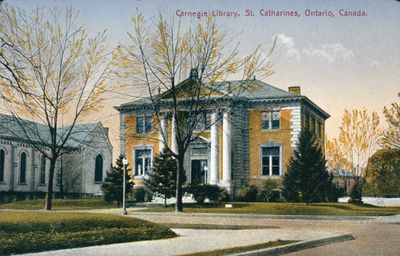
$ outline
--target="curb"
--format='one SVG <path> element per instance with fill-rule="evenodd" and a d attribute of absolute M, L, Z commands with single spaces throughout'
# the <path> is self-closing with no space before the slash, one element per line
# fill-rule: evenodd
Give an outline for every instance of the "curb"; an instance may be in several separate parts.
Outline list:
<path fill-rule="evenodd" d="M 284 254 L 298 251 L 317 247 L 322 246 L 328 244 L 346 241 L 352 240 L 356 239 L 350 234 L 345 234 L 347 235 L 343 235 L 332 237 L 307 241 L 303 242 L 299 242 L 292 244 L 271 248 L 251 251 L 231 255 L 238 256 L 271 256 L 280 255 Z"/>
<path fill-rule="evenodd" d="M 213 217 L 243 218 L 263 219 L 287 219 L 294 220 L 298 219 L 303 220 L 337 220 L 344 221 L 349 220 L 347 221 L 362 220 L 374 220 L 379 216 L 360 216 L 326 215 L 279 215 L 257 214 L 252 214 L 230 213 L 186 213 L 164 212 L 142 212 L 138 211 L 136 212 L 130 212 L 129 215 L 134 216 L 175 216 L 194 217 L 198 216 Z"/>

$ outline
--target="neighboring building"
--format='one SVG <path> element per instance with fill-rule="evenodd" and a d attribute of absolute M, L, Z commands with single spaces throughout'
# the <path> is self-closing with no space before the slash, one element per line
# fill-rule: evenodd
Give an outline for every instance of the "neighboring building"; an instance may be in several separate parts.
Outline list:
<path fill-rule="evenodd" d="M 107 171 L 110 170 L 112 162 L 112 146 L 109 141 L 108 136 L 108 130 L 99 122 L 95 124 L 79 124 L 75 126 L 65 148 L 66 153 L 61 156 L 58 160 L 54 177 L 54 190 L 56 195 L 60 193 L 61 185 L 66 196 L 81 197 L 92 196 L 101 194 L 101 185 Z M 12 116 L 0 114 L 0 202 L 30 198 L 43 197 L 47 189 L 50 162 L 26 139 L 26 133 L 21 129 Z M 24 124 L 29 127 L 28 132 L 30 141 L 37 141 L 34 145 L 45 148 L 40 142 L 45 138 L 49 138 L 47 126 L 23 120 Z M 60 134 L 65 130 L 69 127 L 61 127 Z M 32 133 L 33 129 L 37 129 L 37 134 Z"/>
<path fill-rule="evenodd" d="M 339 187 L 345 191 L 346 195 L 350 195 L 350 194 L 360 177 L 353 173 L 353 172 L 338 168 L 339 169 L 335 169 L 330 172 L 333 176 L 333 182 Z"/>
<path fill-rule="evenodd" d="M 258 80 L 249 80 L 244 82 L 250 84 L 252 89 L 233 94 L 228 92 L 233 88 L 238 87 L 244 81 L 233 81 L 204 86 L 209 92 L 209 109 L 204 113 L 205 127 L 210 126 L 210 129 L 203 133 L 201 137 L 191 145 L 186 154 L 185 167 L 188 182 L 203 182 L 225 186 L 233 194 L 248 184 L 258 183 L 267 178 L 281 178 L 286 171 L 289 160 L 296 145 L 301 129 L 309 128 L 324 146 L 325 120 L 330 116 L 305 96 L 300 95 L 300 87 L 290 87 L 288 92 L 277 88 Z M 121 142 L 121 153 L 126 155 L 131 166 L 133 179 L 137 181 L 146 177 L 146 173 L 151 170 L 154 157 L 157 156 L 166 143 L 173 149 L 172 137 L 174 137 L 174 124 L 171 120 L 168 107 L 170 92 L 161 93 L 161 99 L 166 107 L 159 109 L 162 117 L 160 126 L 168 136 L 168 141 L 164 142 L 161 138 L 150 98 L 141 99 L 121 105 L 115 108 L 120 112 Z M 180 99 L 185 100 L 185 88 L 196 78 L 190 77 L 177 86 L 183 93 Z M 232 99 L 235 103 L 227 108 Z"/>

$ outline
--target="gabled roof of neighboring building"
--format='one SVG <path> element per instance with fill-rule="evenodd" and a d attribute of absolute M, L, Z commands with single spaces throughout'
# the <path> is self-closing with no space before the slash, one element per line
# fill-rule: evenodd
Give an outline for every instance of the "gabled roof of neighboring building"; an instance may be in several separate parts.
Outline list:
<path fill-rule="evenodd" d="M 259 80 L 255 79 L 251 80 L 241 80 L 227 81 L 205 84 L 206 87 L 222 95 L 220 96 L 213 96 L 209 99 L 214 99 L 223 98 L 227 99 L 232 98 L 238 98 L 252 102 L 272 102 L 295 101 L 302 101 L 321 114 L 325 118 L 329 118 L 330 115 L 305 96 L 296 94 L 283 90 Z M 124 111 L 135 110 L 141 108 L 151 109 L 152 101 L 150 97 L 147 97 L 125 103 L 115 107 L 118 111 Z M 154 96 L 154 100 L 162 99 L 166 101 L 171 99 L 167 97 L 171 90 L 171 89 Z M 190 83 L 191 79 L 186 79 L 176 86 L 176 90 L 186 86 Z"/>
<path fill-rule="evenodd" d="M 0 138 L 7 139 L 16 139 L 22 142 L 28 142 L 27 136 L 31 141 L 38 141 L 36 142 L 50 140 L 50 136 L 48 131 L 48 127 L 46 125 L 26 120 L 27 119 L 17 118 L 11 115 L 3 114 L 0 113 Z"/>
<path fill-rule="evenodd" d="M 21 142 L 27 143 L 34 142 L 46 147 L 50 142 L 50 134 L 48 126 L 37 122 L 33 122 L 25 119 L 19 118 L 13 117 L 15 116 L 0 113 L 0 139 L 15 140 Z M 99 125 L 102 125 L 100 121 L 99 123 L 77 124 L 72 128 L 71 134 L 65 146 L 71 148 L 76 148 L 80 146 L 90 135 Z M 65 134 L 71 126 L 64 126 L 58 128 L 58 134 L 61 136 L 65 136 Z"/>
<path fill-rule="evenodd" d="M 73 128 L 71 132 L 71 134 L 67 142 L 67 146 L 75 148 L 79 147 L 82 143 L 86 141 L 93 131 L 99 126 L 100 122 L 96 123 L 80 124 L 76 124 Z M 71 126 L 65 126 L 58 129 L 60 130 L 59 134 L 65 134 Z"/>

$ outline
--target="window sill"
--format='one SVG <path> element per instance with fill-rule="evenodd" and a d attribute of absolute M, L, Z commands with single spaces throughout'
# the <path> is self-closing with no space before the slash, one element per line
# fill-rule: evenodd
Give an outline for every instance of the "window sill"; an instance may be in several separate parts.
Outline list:
<path fill-rule="evenodd" d="M 102 184 L 104 182 L 102 181 L 95 181 L 94 184 Z"/>
<path fill-rule="evenodd" d="M 27 183 L 19 183 L 16 185 L 27 185 Z"/>
<path fill-rule="evenodd" d="M 139 179 L 143 180 L 144 179 L 148 179 L 148 175 L 146 173 L 145 175 L 141 175 L 133 176 L 133 179 Z"/>
<path fill-rule="evenodd" d="M 260 129 L 260 130 L 265 132 L 270 131 L 279 131 L 283 130 L 280 128 L 276 128 L 278 129 Z"/>
<path fill-rule="evenodd" d="M 258 177 L 265 178 L 283 178 L 283 175 L 261 175 Z"/>

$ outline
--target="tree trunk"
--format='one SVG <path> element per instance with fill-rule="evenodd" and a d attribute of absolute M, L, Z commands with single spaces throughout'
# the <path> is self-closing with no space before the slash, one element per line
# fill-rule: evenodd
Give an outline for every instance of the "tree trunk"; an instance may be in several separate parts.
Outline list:
<path fill-rule="evenodd" d="M 183 171 L 184 171 L 184 154 L 179 154 L 177 160 L 178 164 L 177 169 L 176 190 L 176 197 L 175 212 L 181 212 L 183 211 L 182 192 L 182 179 L 181 179 Z"/>
<path fill-rule="evenodd" d="M 54 172 L 55 170 L 56 160 L 54 159 L 50 159 L 50 166 L 48 180 L 47 192 L 46 197 L 45 210 L 51 210 L 52 208 L 53 189 Z"/>
<path fill-rule="evenodd" d="M 168 207 L 167 206 L 167 197 L 165 195 L 164 200 L 164 208 Z"/>
<path fill-rule="evenodd" d="M 60 199 L 64 199 L 64 182 L 62 162 L 61 161 L 60 176 Z"/>
<path fill-rule="evenodd" d="M 63 155 L 61 155 L 60 158 L 60 199 L 64 199 L 64 181 L 63 164 Z"/>

